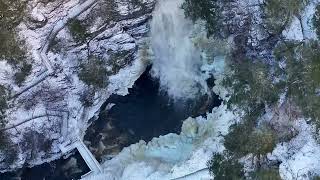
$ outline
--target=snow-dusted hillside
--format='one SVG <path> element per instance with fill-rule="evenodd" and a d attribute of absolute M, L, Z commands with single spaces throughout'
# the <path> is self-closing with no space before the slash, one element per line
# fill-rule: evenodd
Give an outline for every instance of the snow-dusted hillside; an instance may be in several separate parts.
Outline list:
<path fill-rule="evenodd" d="M 25 41 L 28 60 L 32 65 L 31 73 L 20 87 L 13 82 L 14 68 L 4 61 L 0 61 L 1 85 L 9 89 L 12 97 L 9 102 L 9 107 L 6 111 L 6 125 L 3 129 L 14 143 L 20 145 L 14 147 L 16 159 L 10 164 L 3 162 L 0 166 L 0 171 L 5 171 L 22 166 L 26 163 L 30 165 L 35 165 L 61 157 L 62 154 L 58 146 L 62 142 L 72 140 L 78 136 L 82 137 L 88 125 L 88 120 L 94 117 L 105 100 L 113 93 L 124 95 L 128 93 L 127 89 L 131 87 L 139 76 L 143 73 L 148 62 L 143 59 L 138 51 L 140 45 L 143 41 L 142 37 L 148 32 L 147 22 L 154 5 L 154 0 L 147 0 L 140 3 L 135 3 L 130 1 L 78 0 L 60 0 L 50 2 L 28 1 L 25 13 L 27 17 L 19 25 L 16 29 L 20 40 Z M 102 88 L 96 88 L 87 85 L 79 79 L 79 66 L 92 56 L 101 58 L 108 72 L 108 76 L 105 80 L 106 86 Z M 87 37 L 84 41 L 77 41 L 76 37 L 71 34 L 70 23 L 75 19 L 85 24 Z M 83 104 L 82 97 L 90 93 L 92 103 L 88 105 Z M 125 52 L 125 58 L 117 57 L 119 52 Z M 88 74 L 94 73 L 94 68 Z M 40 142 L 38 138 L 43 138 Z M 32 135 L 39 134 L 39 136 Z"/>

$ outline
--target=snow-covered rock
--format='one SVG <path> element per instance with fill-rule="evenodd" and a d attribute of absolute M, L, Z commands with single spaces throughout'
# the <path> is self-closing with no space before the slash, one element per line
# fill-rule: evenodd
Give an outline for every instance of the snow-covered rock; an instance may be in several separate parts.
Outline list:
<path fill-rule="evenodd" d="M 140 58 L 138 51 L 143 36 L 149 31 L 147 26 L 154 4 L 154 0 L 146 0 L 138 4 L 129 0 L 121 1 L 112 1 L 114 6 L 113 13 L 118 15 L 111 18 L 107 16 L 110 1 L 83 0 L 63 0 L 47 2 L 28 1 L 26 13 L 27 17 L 17 28 L 20 39 L 25 41 L 28 58 L 32 65 L 32 71 L 22 86 L 18 87 L 13 81 L 13 68 L 4 61 L 0 61 L 0 72 L 1 76 L 0 83 L 6 87 L 12 89 L 13 98 L 6 113 L 8 123 L 4 129 L 8 134 L 13 143 L 20 144 L 24 141 L 24 133 L 31 131 L 38 132 L 51 142 L 48 151 L 36 153 L 34 158 L 28 159 L 31 149 L 24 149 L 20 146 L 16 147 L 18 159 L 8 168 L 6 164 L 0 164 L 0 171 L 6 171 L 20 167 L 27 163 L 31 166 L 59 158 L 63 155 L 57 146 L 62 142 L 70 139 L 71 141 L 77 137 L 83 137 L 88 124 L 88 120 L 95 117 L 105 100 L 113 93 L 124 95 L 128 94 L 128 88 L 132 87 L 134 83 L 143 72 L 148 64 Z M 79 64 L 93 55 L 103 58 L 107 69 L 115 70 L 108 74 L 108 85 L 104 88 L 94 91 L 94 101 L 92 105 L 86 108 L 80 101 L 80 95 L 86 93 L 89 87 L 78 78 Z M 73 38 L 68 26 L 69 21 L 77 18 L 86 24 L 90 36 L 86 39 L 87 43 L 76 42 Z M 116 63 L 110 58 L 113 53 L 122 51 L 130 54 L 124 58 L 119 58 Z"/>
<path fill-rule="evenodd" d="M 283 33 L 284 37 L 288 40 L 295 40 L 300 41 L 304 40 L 304 36 L 303 31 L 300 20 L 296 17 L 294 17 L 291 24 L 289 28 L 286 29 Z"/>
<path fill-rule="evenodd" d="M 300 131 L 298 135 L 288 142 L 285 142 L 278 144 L 271 154 L 268 155 L 268 159 L 280 161 L 281 163 L 279 167 L 279 172 L 282 179 L 290 180 L 297 179 L 297 180 L 310 179 L 314 176 L 320 176 L 320 146 L 316 139 L 314 135 L 315 134 L 315 130 L 311 125 L 307 124 L 304 119 L 301 119 L 295 123 L 294 127 Z"/>
<path fill-rule="evenodd" d="M 299 18 L 295 16 L 294 17 L 290 25 L 286 28 L 282 34 L 287 40 L 291 40 L 302 41 L 308 39 L 316 39 L 317 37 L 315 30 L 312 23 L 314 14 L 315 14 L 315 9 L 318 2 L 319 4 L 318 0 L 311 0 L 299 16 L 301 18 Z"/>

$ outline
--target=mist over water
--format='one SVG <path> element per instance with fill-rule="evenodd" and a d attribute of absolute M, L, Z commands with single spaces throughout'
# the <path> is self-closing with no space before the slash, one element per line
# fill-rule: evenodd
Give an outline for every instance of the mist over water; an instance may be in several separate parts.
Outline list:
<path fill-rule="evenodd" d="M 160 89 L 166 92 L 169 96 L 175 100 L 188 99 L 192 99 L 200 95 L 207 93 L 207 85 L 205 80 L 201 75 L 200 69 L 202 64 L 200 50 L 194 46 L 191 36 L 194 29 L 193 23 L 189 20 L 185 18 L 184 11 L 181 7 L 183 0 L 160 0 L 156 7 L 151 24 L 151 46 L 155 57 L 151 73 L 153 77 L 158 78 L 160 82 Z"/>

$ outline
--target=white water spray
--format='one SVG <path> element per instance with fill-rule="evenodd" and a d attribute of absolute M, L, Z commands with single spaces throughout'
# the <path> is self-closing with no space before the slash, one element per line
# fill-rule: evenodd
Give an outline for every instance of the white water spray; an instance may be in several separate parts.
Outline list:
<path fill-rule="evenodd" d="M 201 71 L 200 70 L 202 63 L 200 50 L 194 46 L 191 37 L 194 27 L 193 23 L 185 18 L 184 11 L 181 7 L 183 0 L 160 0 L 156 7 L 151 25 L 151 43 L 155 58 L 153 64 L 152 75 L 160 80 L 161 89 L 167 92 L 169 96 L 175 99 L 191 99 L 200 94 L 208 93 L 206 81 L 201 75 Z"/>

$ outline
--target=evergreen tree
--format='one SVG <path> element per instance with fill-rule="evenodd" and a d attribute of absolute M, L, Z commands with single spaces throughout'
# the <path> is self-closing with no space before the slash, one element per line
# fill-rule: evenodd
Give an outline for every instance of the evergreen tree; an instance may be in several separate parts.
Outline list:
<path fill-rule="evenodd" d="M 318 36 L 318 39 L 320 39 L 320 5 L 317 5 L 316 7 L 316 11 L 313 18 L 313 24 L 315 28 L 316 32 Z"/>
<path fill-rule="evenodd" d="M 221 19 L 221 9 L 219 5 L 218 0 L 185 0 L 185 1 L 182 6 L 185 12 L 186 17 L 191 19 L 194 22 L 200 19 L 205 21 L 208 34 L 208 36 L 213 35 L 217 35 L 221 29 L 221 24 L 222 26 Z"/>
<path fill-rule="evenodd" d="M 224 154 L 214 154 L 211 160 L 207 162 L 207 166 L 209 167 L 209 171 L 214 178 L 214 179 L 221 180 L 239 180 L 244 179 L 244 176 L 243 167 L 235 158 L 231 156 L 226 153 L 222 153 Z"/>
<path fill-rule="evenodd" d="M 315 124 L 320 128 L 320 113 L 319 109 L 320 105 L 320 46 L 318 41 L 312 41 L 303 43 L 289 42 L 279 45 L 275 53 L 278 60 L 286 63 L 286 67 L 281 69 L 280 71 L 285 78 L 283 81 L 286 85 L 287 90 L 287 97 L 292 100 L 295 104 L 299 106 L 303 113 L 306 117 L 310 117 Z"/>

